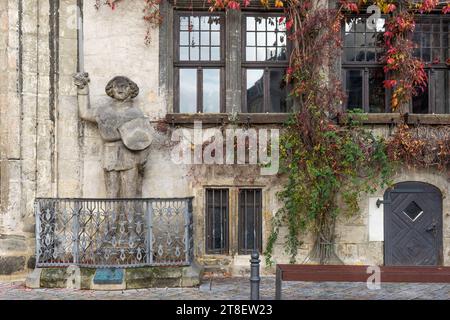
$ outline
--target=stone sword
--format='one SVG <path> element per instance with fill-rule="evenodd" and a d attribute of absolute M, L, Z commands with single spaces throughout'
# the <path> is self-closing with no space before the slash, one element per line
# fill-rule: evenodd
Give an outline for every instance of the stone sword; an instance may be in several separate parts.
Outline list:
<path fill-rule="evenodd" d="M 77 22 L 78 50 L 78 72 L 83 73 L 84 73 L 84 40 L 83 9 L 83 0 L 78 0 L 77 3 Z"/>

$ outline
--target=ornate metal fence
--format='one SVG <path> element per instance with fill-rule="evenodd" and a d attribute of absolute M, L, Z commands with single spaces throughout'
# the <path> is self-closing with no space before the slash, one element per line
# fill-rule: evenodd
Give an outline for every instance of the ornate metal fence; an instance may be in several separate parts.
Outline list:
<path fill-rule="evenodd" d="M 120 267 L 124 268 L 148 266 L 190 265 L 193 257 L 193 226 L 192 197 L 181 199 L 37 199 L 35 203 L 36 223 L 36 243 L 37 267 L 59 267 L 73 265 L 96 268 Z"/>

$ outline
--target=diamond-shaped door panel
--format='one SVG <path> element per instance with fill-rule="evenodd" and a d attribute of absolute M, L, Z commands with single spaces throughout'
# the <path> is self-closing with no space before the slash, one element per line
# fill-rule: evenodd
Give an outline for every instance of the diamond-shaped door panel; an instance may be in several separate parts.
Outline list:
<path fill-rule="evenodd" d="M 421 207 L 414 201 L 412 201 L 403 211 L 404 214 L 410 218 L 413 222 L 417 220 L 423 213 L 423 211 Z"/>

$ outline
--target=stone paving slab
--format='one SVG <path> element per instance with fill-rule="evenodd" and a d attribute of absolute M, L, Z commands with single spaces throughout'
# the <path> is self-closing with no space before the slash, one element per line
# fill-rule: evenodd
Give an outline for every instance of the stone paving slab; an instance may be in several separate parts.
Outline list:
<path fill-rule="evenodd" d="M 33 290 L 25 288 L 24 282 L 0 282 L 0 300 L 247 300 L 249 296 L 249 282 L 247 278 L 218 278 L 211 281 L 205 279 L 198 288 L 164 288 L 121 291 L 81 291 L 61 289 L 43 289 Z M 369 290 L 364 283 L 340 283 L 324 282 L 320 283 L 308 282 L 284 282 L 283 287 L 283 298 L 290 300 L 336 300 L 340 299 L 357 300 L 409 300 L 413 299 L 450 300 L 450 284 L 424 284 L 396 283 L 382 284 L 380 290 Z M 264 277 L 261 282 L 261 300 L 274 299 L 275 277 Z"/>

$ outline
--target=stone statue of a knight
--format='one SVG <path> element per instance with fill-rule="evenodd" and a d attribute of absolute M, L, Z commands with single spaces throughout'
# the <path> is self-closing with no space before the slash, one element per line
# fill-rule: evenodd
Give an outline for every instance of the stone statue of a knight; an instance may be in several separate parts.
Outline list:
<path fill-rule="evenodd" d="M 89 95 L 89 75 L 85 73 L 79 73 L 74 76 L 74 82 L 78 89 L 78 98 L 79 116 L 84 120 L 96 123 L 103 141 L 102 161 L 105 177 L 106 190 L 108 198 L 142 198 L 142 180 L 149 150 L 152 140 L 153 129 L 148 120 L 140 109 L 133 105 L 133 99 L 139 95 L 139 88 L 134 82 L 127 78 L 121 76 L 113 78 L 106 86 L 106 94 L 113 99 L 106 105 L 91 107 Z"/>

